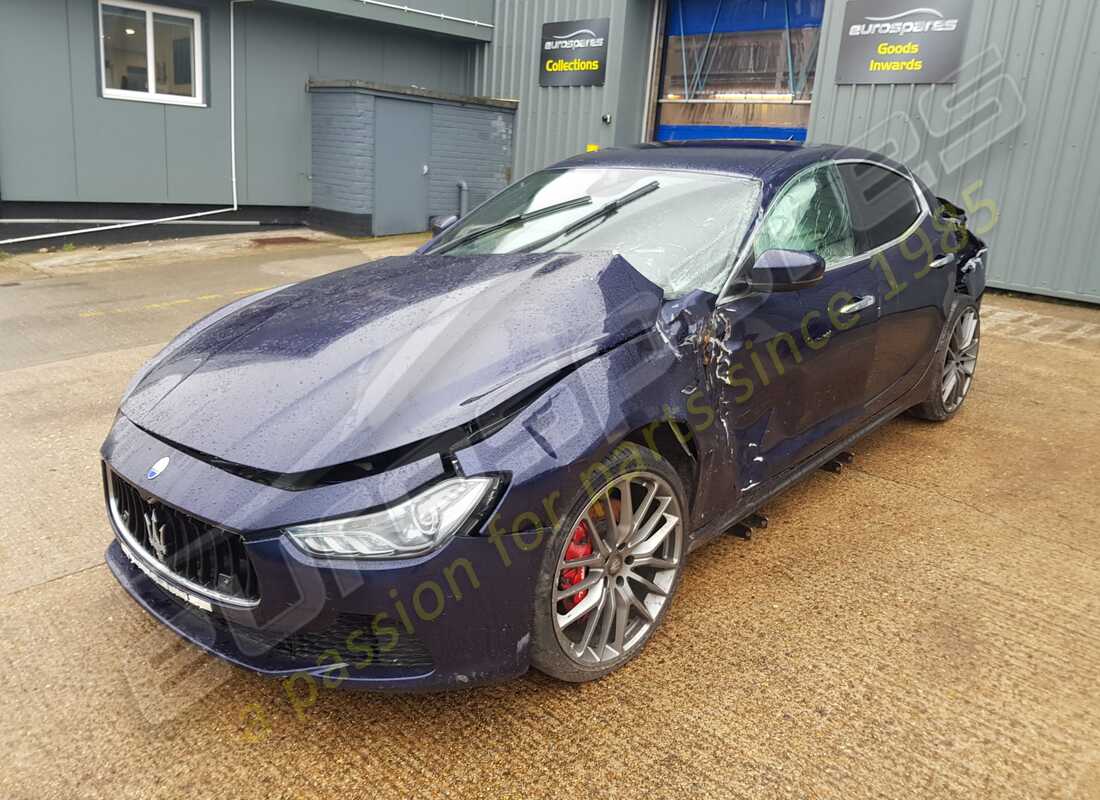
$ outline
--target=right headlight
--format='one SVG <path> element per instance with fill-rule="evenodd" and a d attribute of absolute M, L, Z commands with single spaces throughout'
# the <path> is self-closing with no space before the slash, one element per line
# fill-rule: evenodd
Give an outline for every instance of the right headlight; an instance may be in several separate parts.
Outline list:
<path fill-rule="evenodd" d="M 325 557 L 378 558 L 400 558 L 420 555 L 440 547 L 459 530 L 493 493 L 498 479 L 491 477 L 452 478 L 433 485 L 413 497 L 382 510 L 359 516 L 289 527 L 284 530 L 295 543 L 310 554 Z"/>

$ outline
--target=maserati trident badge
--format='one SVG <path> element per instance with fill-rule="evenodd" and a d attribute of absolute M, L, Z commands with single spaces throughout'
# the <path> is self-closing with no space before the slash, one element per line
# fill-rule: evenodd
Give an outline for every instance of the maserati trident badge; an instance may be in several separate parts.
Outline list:
<path fill-rule="evenodd" d="M 164 562 L 167 554 L 166 533 L 166 526 L 160 523 L 157 517 L 156 508 L 151 508 L 149 513 L 143 514 L 148 540 L 158 560 Z"/>
<path fill-rule="evenodd" d="M 149 469 L 146 476 L 150 480 L 154 479 L 157 477 L 165 470 L 169 463 L 170 459 L 167 455 L 154 463 Z"/>

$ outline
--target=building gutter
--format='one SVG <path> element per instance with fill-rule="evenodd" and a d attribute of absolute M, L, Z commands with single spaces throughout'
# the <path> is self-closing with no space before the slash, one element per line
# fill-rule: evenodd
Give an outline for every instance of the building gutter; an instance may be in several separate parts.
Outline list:
<path fill-rule="evenodd" d="M 495 28 L 494 24 L 474 19 L 470 19 L 448 15 L 443 13 L 414 8 L 405 5 L 386 2 L 382 0 L 354 0 L 365 5 L 385 8 L 411 14 L 421 15 L 438 19 L 442 21 L 453 22 L 491 29 Z"/>
<path fill-rule="evenodd" d="M 235 45 L 235 8 L 238 3 L 253 1 L 251 0 L 230 0 L 229 36 L 230 40 L 229 59 L 229 82 L 230 172 L 232 205 L 228 207 L 149 220 L 128 221 L 51 233 L 26 236 L 0 240 L 0 245 L 12 244 L 53 238 L 66 237 L 90 233 L 166 223 L 171 223 L 219 214 L 235 212 L 239 209 L 236 158 Z M 53 222 L 78 224 L 86 220 L 72 220 L 58 219 Z"/>
<path fill-rule="evenodd" d="M 492 40 L 496 28 L 493 22 L 426 9 L 399 2 L 388 2 L 384 0 L 271 0 L 276 3 L 325 14 L 342 15 L 388 25 L 395 25 L 423 32 L 428 32 L 475 41 L 487 42 Z M 435 0 L 434 5 L 451 8 L 456 5 L 452 0 Z M 507 3 L 516 0 L 502 0 Z"/>

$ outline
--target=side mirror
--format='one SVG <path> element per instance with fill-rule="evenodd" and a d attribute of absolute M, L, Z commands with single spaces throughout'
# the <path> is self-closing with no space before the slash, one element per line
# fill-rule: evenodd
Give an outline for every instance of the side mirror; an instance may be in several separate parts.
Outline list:
<path fill-rule="evenodd" d="M 430 227 L 433 237 L 437 236 L 449 228 L 457 222 L 458 216 L 453 214 L 443 218 L 433 218 Z"/>
<path fill-rule="evenodd" d="M 763 252 L 749 271 L 748 280 L 749 288 L 756 291 L 773 292 L 794 291 L 812 286 L 821 280 L 825 272 L 825 261 L 815 252 L 773 249 Z"/>

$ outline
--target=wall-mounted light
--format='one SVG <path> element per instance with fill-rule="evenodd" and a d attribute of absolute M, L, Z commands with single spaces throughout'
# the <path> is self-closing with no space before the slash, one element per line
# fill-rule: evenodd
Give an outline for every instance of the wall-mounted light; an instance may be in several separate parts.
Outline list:
<path fill-rule="evenodd" d="M 125 34 L 129 36 L 132 36 L 136 34 L 136 30 L 132 28 L 126 28 L 125 30 Z"/>

